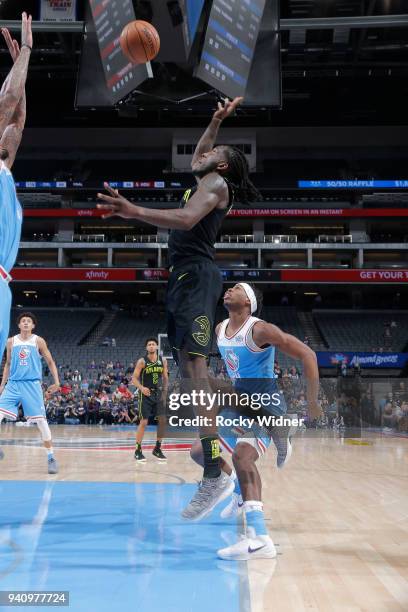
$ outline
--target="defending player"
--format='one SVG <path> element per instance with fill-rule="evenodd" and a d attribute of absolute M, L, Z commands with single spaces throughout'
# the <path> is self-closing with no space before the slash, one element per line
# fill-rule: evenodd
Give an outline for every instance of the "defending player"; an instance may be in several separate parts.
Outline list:
<path fill-rule="evenodd" d="M 17 322 L 20 334 L 8 339 L 7 344 L 7 357 L 0 388 L 0 423 L 5 418 L 15 420 L 18 413 L 18 405 L 22 404 L 26 420 L 37 424 L 48 456 L 48 474 L 58 474 L 58 466 L 54 457 L 51 434 L 46 417 L 41 381 L 42 381 L 42 368 L 41 357 L 44 358 L 53 377 L 54 383 L 48 388 L 47 393 L 51 394 L 57 392 L 60 386 L 57 368 L 44 339 L 34 334 L 33 331 L 37 323 L 36 317 L 31 312 L 26 312 L 19 315 Z M 0 459 L 5 455 L 0 449 Z"/>
<path fill-rule="evenodd" d="M 262 294 L 246 283 L 240 283 L 225 292 L 224 304 L 230 316 L 216 327 L 218 346 L 230 378 L 234 381 L 234 389 L 237 394 L 274 396 L 277 391 L 274 370 L 275 348 L 293 358 L 301 360 L 307 384 L 308 407 L 311 418 L 317 418 L 321 413 L 317 400 L 319 375 L 316 356 L 313 350 L 293 336 L 285 333 L 276 326 L 261 320 L 253 315 L 261 309 Z M 279 428 L 263 428 L 257 421 L 253 428 L 243 428 L 238 437 L 234 436 L 230 430 L 223 435 L 221 430 L 221 443 L 231 453 L 238 480 L 231 502 L 221 514 L 225 519 L 243 510 L 246 515 L 247 536 L 234 545 L 217 552 L 222 559 L 241 560 L 276 557 L 276 551 L 265 525 L 261 492 L 262 484 L 255 462 L 265 453 L 273 439 L 278 450 L 277 465 L 282 468 L 290 453 L 290 442 L 286 428 L 279 435 Z M 287 412 L 284 399 L 281 395 L 260 410 L 239 407 L 235 409 L 235 416 L 242 413 L 251 417 L 271 415 L 278 417 Z M 194 460 L 201 464 L 203 460 L 200 444 L 195 444 L 191 453 Z M 206 516 L 210 505 L 202 496 L 201 507 L 195 515 Z M 230 466 L 224 461 L 222 466 L 225 473 L 234 476 Z M 228 416 L 234 415 L 231 410 L 227 410 Z"/>
<path fill-rule="evenodd" d="M 222 280 L 220 271 L 214 262 L 215 249 L 214 245 L 223 220 L 233 205 L 234 199 L 245 203 L 253 201 L 260 197 L 250 180 L 248 162 L 240 150 L 230 146 L 214 146 L 222 121 L 231 115 L 243 98 L 237 98 L 219 105 L 207 129 L 197 145 L 191 164 L 192 171 L 197 181 L 197 187 L 186 192 L 178 210 L 164 210 L 150 209 L 132 204 L 105 182 L 109 195 L 98 194 L 103 203 L 98 206 L 106 212 L 104 218 L 115 216 L 137 219 L 146 223 L 171 230 L 168 245 L 170 272 L 167 293 L 167 334 L 184 383 L 193 389 L 211 392 L 206 360 L 210 350 L 217 304 L 222 291 Z M 196 495 L 204 495 L 214 506 L 231 493 L 231 480 L 221 471 L 218 434 L 215 426 L 200 430 L 204 461 L 204 474 Z M 196 410 L 200 413 L 208 415 L 207 406 L 203 405 Z M 195 504 L 187 509 L 191 514 Z"/>
<path fill-rule="evenodd" d="M 148 338 L 145 343 L 146 353 L 144 357 L 139 359 L 135 368 L 132 379 L 132 384 L 138 388 L 139 413 L 140 421 L 136 435 L 136 440 L 135 459 L 139 462 L 145 462 L 146 459 L 142 451 L 142 443 L 146 426 L 151 416 L 154 416 L 158 421 L 156 445 L 151 453 L 160 461 L 166 461 L 166 458 L 161 449 L 161 444 L 164 436 L 166 425 L 166 401 L 168 386 L 168 369 L 167 360 L 158 354 L 158 343 L 156 338 Z"/>
<path fill-rule="evenodd" d="M 22 209 L 17 197 L 15 186 L 11 171 L 22 136 L 26 117 L 26 111 L 25 86 L 30 56 L 33 43 L 31 27 L 31 18 L 23 12 L 22 19 L 21 48 L 16 40 L 12 39 L 7 29 L 1 30 L 13 60 L 14 65 L 3 84 L 0 94 L 0 361 L 1 361 L 9 332 L 11 300 L 11 294 L 8 284 L 11 279 L 10 272 L 16 260 L 20 241 L 22 220 Z"/>

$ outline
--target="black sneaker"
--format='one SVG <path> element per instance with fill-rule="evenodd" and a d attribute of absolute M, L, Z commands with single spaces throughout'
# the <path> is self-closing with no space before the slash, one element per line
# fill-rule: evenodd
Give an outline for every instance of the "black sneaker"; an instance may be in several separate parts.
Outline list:
<path fill-rule="evenodd" d="M 134 456 L 135 460 L 139 462 L 146 462 L 146 459 L 142 452 L 142 448 L 138 446 L 135 451 Z"/>
<path fill-rule="evenodd" d="M 155 446 L 155 447 L 152 452 L 153 456 L 154 456 L 160 461 L 166 461 L 167 459 L 167 458 L 163 453 L 161 449 L 161 447 Z"/>

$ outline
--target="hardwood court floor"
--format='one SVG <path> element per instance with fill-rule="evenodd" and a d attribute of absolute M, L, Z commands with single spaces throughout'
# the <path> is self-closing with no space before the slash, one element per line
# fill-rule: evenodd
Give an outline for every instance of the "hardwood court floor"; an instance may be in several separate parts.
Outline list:
<path fill-rule="evenodd" d="M 115 587 L 120 573 L 129 574 L 139 590 L 137 594 L 128 592 L 122 585 L 119 596 L 121 610 L 135 610 L 143 591 L 143 611 L 172 610 L 201 612 L 209 609 L 200 589 L 204 580 L 209 597 L 213 588 L 218 602 L 232 612 L 261 612 L 342 611 L 387 612 L 408 611 L 408 440 L 403 438 L 372 436 L 370 446 L 349 445 L 330 432 L 312 439 L 296 437 L 291 461 L 281 472 L 276 469 L 273 449 L 259 462 L 264 484 L 263 493 L 268 526 L 279 553 L 276 561 L 253 561 L 249 563 L 231 563 L 217 560 L 215 550 L 237 539 L 236 523 L 220 521 L 218 508 L 202 523 L 186 527 L 179 521 L 179 512 L 194 490 L 192 485 L 201 473 L 184 450 L 169 450 L 167 464 L 158 464 L 147 449 L 146 465 L 135 465 L 132 449 L 134 430 L 93 427 L 53 427 L 55 450 L 61 468 L 58 476 L 47 476 L 45 452 L 37 446 L 37 429 L 3 426 L 0 432 L 0 445 L 7 455 L 0 464 L 1 520 L 7 523 L 6 507 L 17 518 L 25 496 L 35 495 L 29 486 L 55 481 L 52 504 L 59 500 L 58 512 L 49 510 L 43 524 L 49 528 L 48 543 L 61 537 L 60 530 L 70 528 L 69 518 L 74 502 L 86 508 L 86 517 L 97 516 L 97 525 L 106 527 L 132 512 L 139 513 L 135 520 L 145 522 L 144 536 L 135 539 L 133 527 L 124 520 L 123 529 L 111 539 L 106 538 L 105 566 L 112 557 L 110 580 Z M 134 555 L 147 560 L 143 567 L 143 576 L 150 575 L 150 592 L 140 582 L 140 571 L 135 579 L 128 556 L 116 567 L 114 557 L 131 542 Z M 0 561 L 0 589 L 15 587 L 22 575 L 17 568 L 2 578 L 2 565 Z M 64 568 L 64 584 L 58 588 L 80 588 L 72 562 Z M 112 505 L 119 498 L 114 516 L 91 505 L 93 496 L 100 506 L 104 494 Z M 49 551 L 45 536 L 37 542 L 36 557 L 43 563 Z M 71 603 L 71 611 L 109 609 L 101 601 L 96 608 Z M 103 568 L 92 562 L 92 578 L 103 581 Z M 86 533 L 76 532 L 77 541 L 86 542 Z M 40 586 L 33 572 L 29 587 Z M 20 516 L 14 527 L 25 522 L 28 516 Z M 158 539 L 155 527 L 159 524 L 163 528 Z M 88 553 L 85 545 L 81 550 L 82 560 Z M 81 563 L 83 576 L 90 568 Z M 58 548 L 60 556 L 66 555 L 66 549 Z M 86 587 L 84 583 L 81 597 L 85 600 Z M 177 601 L 178 593 L 183 593 L 183 599 Z M 163 587 L 172 583 L 172 591 Z"/>

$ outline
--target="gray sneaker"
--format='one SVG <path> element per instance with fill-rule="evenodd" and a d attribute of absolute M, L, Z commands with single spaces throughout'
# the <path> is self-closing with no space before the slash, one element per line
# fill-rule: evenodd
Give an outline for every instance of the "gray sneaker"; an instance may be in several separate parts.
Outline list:
<path fill-rule="evenodd" d="M 270 431 L 272 439 L 274 443 L 277 450 L 277 468 L 282 469 L 288 462 L 292 454 L 291 434 L 291 427 L 274 427 Z"/>
<path fill-rule="evenodd" d="M 58 466 L 57 462 L 54 457 L 52 457 L 48 459 L 48 474 L 57 474 L 58 472 Z"/>
<path fill-rule="evenodd" d="M 216 478 L 204 478 L 199 484 L 197 491 L 188 505 L 181 513 L 183 519 L 191 521 L 199 521 L 209 514 L 216 506 L 232 494 L 235 485 L 228 475 L 222 472 L 220 476 Z"/>

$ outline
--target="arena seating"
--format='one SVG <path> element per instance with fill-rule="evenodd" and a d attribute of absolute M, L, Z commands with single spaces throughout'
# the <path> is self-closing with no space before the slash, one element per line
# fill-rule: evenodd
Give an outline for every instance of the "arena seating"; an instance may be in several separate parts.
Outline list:
<path fill-rule="evenodd" d="M 408 314 L 396 311 L 351 311 L 347 310 L 325 311 L 314 311 L 314 320 L 331 350 L 345 350 L 378 351 L 380 347 L 384 350 L 388 349 L 392 351 L 403 351 L 408 342 Z M 390 324 L 394 320 L 396 327 L 390 327 L 390 336 L 386 338 L 386 323 Z"/>

